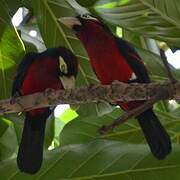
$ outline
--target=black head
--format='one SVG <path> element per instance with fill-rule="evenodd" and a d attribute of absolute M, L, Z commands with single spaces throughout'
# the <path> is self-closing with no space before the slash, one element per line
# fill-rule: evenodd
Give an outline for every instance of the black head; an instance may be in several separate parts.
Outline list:
<path fill-rule="evenodd" d="M 80 15 L 76 16 L 76 17 L 79 21 L 81 24 L 82 25 L 77 24 L 73 24 L 75 25 L 71 28 L 77 32 L 81 30 L 83 27 L 84 25 L 85 27 L 86 23 L 95 23 L 101 25 L 100 19 L 99 21 L 98 19 L 94 17 L 89 14 L 84 14 Z"/>
<path fill-rule="evenodd" d="M 59 47 L 57 48 L 49 48 L 44 52 L 43 53 L 44 56 L 48 57 L 48 56 L 57 60 L 58 58 L 59 70 L 59 75 L 62 76 L 68 76 L 66 77 L 75 76 L 76 78 L 78 71 L 78 62 L 76 56 L 68 49 L 64 47 Z"/>
<path fill-rule="evenodd" d="M 78 70 L 78 64 L 76 56 L 68 49 L 64 47 L 59 47 L 57 48 L 50 48 L 46 50 L 46 51 L 42 53 L 42 56 L 53 58 L 53 59 L 58 61 L 58 68 L 57 66 L 58 75 L 65 90 L 66 89 L 71 89 L 75 87 L 75 77 L 77 76 Z"/>

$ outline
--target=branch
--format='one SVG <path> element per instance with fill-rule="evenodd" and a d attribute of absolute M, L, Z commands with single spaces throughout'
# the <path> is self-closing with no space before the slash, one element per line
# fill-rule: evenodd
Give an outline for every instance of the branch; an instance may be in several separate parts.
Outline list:
<path fill-rule="evenodd" d="M 101 134 L 105 134 L 117 127 L 121 124 L 122 124 L 128 120 L 129 119 L 137 116 L 150 108 L 152 108 L 153 104 L 162 99 L 166 99 L 167 98 L 167 94 L 164 92 L 166 94 L 164 94 L 159 91 L 156 95 L 149 100 L 147 101 L 143 104 L 125 113 L 119 118 L 115 119 L 112 123 L 108 125 L 104 125 L 98 130 L 100 133 Z M 164 98 L 163 97 L 164 95 Z"/>
<path fill-rule="evenodd" d="M 86 87 L 82 87 L 71 90 L 60 90 L 56 91 L 52 89 L 48 89 L 41 93 L 36 93 L 31 95 L 18 97 L 13 99 L 1 100 L 0 103 L 0 115 L 10 113 L 18 112 L 27 111 L 38 108 L 45 107 L 55 106 L 59 104 L 68 104 L 75 105 L 91 103 L 108 102 L 112 103 L 118 101 L 126 102 L 130 101 L 139 100 L 149 100 L 154 97 L 157 92 L 162 92 L 163 96 L 159 100 L 167 99 L 171 99 L 180 100 L 180 80 L 172 86 L 171 83 L 167 83 L 159 84 L 155 83 L 145 84 L 140 84 L 136 83 L 128 84 L 116 81 L 110 85 L 93 85 Z"/>
<path fill-rule="evenodd" d="M 132 110 L 127 112 L 121 116 L 121 117 L 114 120 L 111 124 L 102 126 L 99 130 L 100 133 L 103 134 L 107 133 L 107 132 L 112 130 L 116 127 L 125 122 L 129 119 L 135 117 L 136 117 L 153 106 L 153 104 L 162 99 L 166 99 L 167 94 L 166 93 L 165 91 L 157 91 L 157 93 L 151 99 L 147 101 L 143 104 Z M 178 82 L 174 77 L 169 66 L 169 64 L 166 57 L 165 53 L 161 48 L 160 50 L 160 55 L 166 69 L 167 73 L 168 76 L 171 83 L 168 85 L 170 85 L 172 90 L 174 90 L 177 88 L 173 85 Z M 164 94 L 164 98 L 162 98 L 163 96 Z M 172 94 L 174 94 L 173 91 Z M 178 100 L 177 102 L 179 102 Z"/>
<path fill-rule="evenodd" d="M 168 76 L 170 81 L 172 82 L 170 83 L 174 83 L 173 84 L 177 82 L 177 81 L 174 77 L 171 71 L 169 64 L 167 60 L 167 58 L 165 54 L 164 50 L 160 49 L 160 55 L 166 69 L 167 73 Z"/>

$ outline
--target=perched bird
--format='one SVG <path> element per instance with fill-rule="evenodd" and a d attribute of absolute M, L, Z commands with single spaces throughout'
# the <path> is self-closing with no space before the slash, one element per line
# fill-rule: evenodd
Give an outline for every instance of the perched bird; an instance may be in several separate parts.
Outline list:
<path fill-rule="evenodd" d="M 116 80 L 127 83 L 135 82 L 142 83 L 149 83 L 150 81 L 147 71 L 145 67 L 141 58 L 133 47 L 126 41 L 120 38 L 114 36 L 106 25 L 96 18 L 86 14 L 80 16 L 74 17 L 63 17 L 59 19 L 59 21 L 75 31 L 76 36 L 80 39 L 86 50 L 90 59 L 90 62 L 95 73 L 100 82 L 105 85 L 110 84 Z M 141 127 L 145 137 L 153 155 L 158 159 L 164 159 L 171 151 L 171 142 L 169 136 L 153 111 L 151 108 L 136 117 Z M 132 101 L 127 103 L 117 102 L 123 110 L 128 111 L 142 104 L 143 101 Z"/>
<path fill-rule="evenodd" d="M 73 88 L 75 84 L 75 78 L 77 74 L 78 69 L 78 65 L 77 60 L 73 53 L 69 50 L 60 46 L 59 48 L 50 48 L 45 51 L 41 53 L 27 53 L 22 60 L 17 69 L 17 73 L 13 83 L 12 96 L 23 95 L 28 95 L 34 93 L 43 91 L 48 88 L 55 89 L 55 90 Z M 37 172 L 40 168 L 42 163 L 43 155 L 43 146 L 45 129 L 46 121 L 49 116 L 52 112 L 52 109 L 48 108 L 39 108 L 26 112 L 25 115 L 24 126 L 21 141 L 19 148 L 17 159 L 17 164 L 20 170 L 26 173 L 33 174 Z"/>

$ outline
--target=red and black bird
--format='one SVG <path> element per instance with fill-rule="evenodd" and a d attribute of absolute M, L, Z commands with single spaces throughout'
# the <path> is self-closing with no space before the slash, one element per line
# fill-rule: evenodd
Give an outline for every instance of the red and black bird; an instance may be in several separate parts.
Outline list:
<path fill-rule="evenodd" d="M 73 53 L 69 50 L 60 46 L 59 48 L 50 48 L 45 51 L 41 53 L 27 53 L 22 60 L 18 67 L 16 76 L 14 80 L 12 91 L 12 96 L 23 95 L 27 95 L 43 91 L 48 88 L 51 88 L 56 90 L 63 89 L 73 88 L 75 84 L 75 78 L 77 74 L 78 69 L 78 65 L 77 60 Z M 21 141 L 19 148 L 17 159 L 17 164 L 20 170 L 26 173 L 33 174 L 37 172 L 40 168 L 42 163 L 43 155 L 43 146 L 45 129 L 46 121 L 49 116 L 53 110 L 49 108 L 39 108 L 26 112 L 25 115 L 24 126 Z"/>
<path fill-rule="evenodd" d="M 150 81 L 147 71 L 145 67 L 141 58 L 133 47 L 126 41 L 120 38 L 114 36 L 111 32 L 108 27 L 99 20 L 87 14 L 76 17 L 64 17 L 59 19 L 62 23 L 75 31 L 76 35 L 80 40 L 84 46 L 88 54 L 93 69 L 101 83 L 105 85 L 110 84 L 115 80 L 127 83 L 135 82 L 142 83 L 149 83 Z M 171 151 L 171 141 L 169 136 L 153 111 L 151 108 L 136 117 L 141 127 L 145 137 L 153 155 L 158 159 L 164 159 Z M 144 102 L 131 101 L 127 103 L 117 102 L 123 110 L 128 111 L 138 106 Z"/>

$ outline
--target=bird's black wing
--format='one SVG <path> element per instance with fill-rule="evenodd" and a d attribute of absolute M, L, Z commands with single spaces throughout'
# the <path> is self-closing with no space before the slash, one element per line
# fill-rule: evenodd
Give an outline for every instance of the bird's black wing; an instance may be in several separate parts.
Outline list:
<path fill-rule="evenodd" d="M 20 95 L 21 94 L 20 90 L 25 76 L 28 68 L 32 63 L 38 56 L 38 53 L 30 52 L 25 55 L 20 63 L 17 68 L 16 75 L 13 82 L 12 89 L 12 96 L 16 96 L 18 94 Z"/>
<path fill-rule="evenodd" d="M 143 63 L 140 57 L 136 51 L 129 43 L 122 39 L 117 37 L 115 37 L 115 39 L 119 48 L 121 54 L 125 57 L 126 61 L 133 70 L 135 74 L 137 77 L 137 82 L 142 83 L 149 83 L 150 81 L 150 79 L 147 72 L 146 68 Z"/>
<path fill-rule="evenodd" d="M 161 124 L 159 120 L 153 111 L 152 108 L 150 108 L 142 113 L 136 117 L 141 127 L 147 142 L 148 143 L 152 153 L 156 158 L 160 160 L 165 159 L 167 155 L 171 152 L 172 148 L 171 145 L 171 141 L 170 137 L 163 126 Z M 130 67 L 132 68 L 134 72 L 137 77 L 137 81 L 135 82 L 144 83 L 149 83 L 150 81 L 147 71 L 144 65 L 141 61 L 140 57 L 137 53 L 134 48 L 125 41 L 117 38 L 117 41 L 120 51 L 125 58 Z M 134 103 L 130 101 L 129 106 Z"/>

